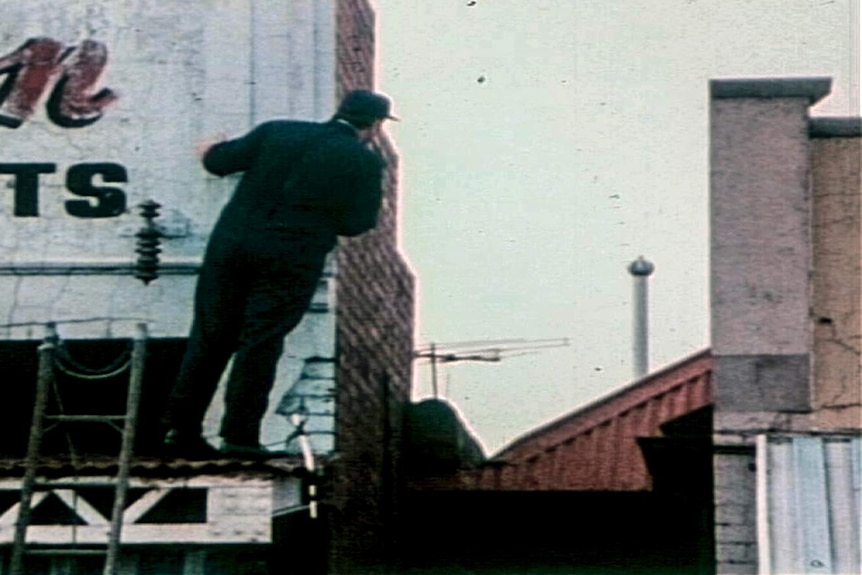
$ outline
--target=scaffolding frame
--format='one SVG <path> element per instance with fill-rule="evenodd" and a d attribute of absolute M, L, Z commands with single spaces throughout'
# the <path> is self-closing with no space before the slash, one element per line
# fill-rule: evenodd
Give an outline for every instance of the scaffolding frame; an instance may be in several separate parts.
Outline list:
<path fill-rule="evenodd" d="M 36 392 L 25 459 L 18 513 L 15 528 L 10 566 L 10 575 L 25 575 L 24 560 L 27 554 L 58 555 L 67 556 L 105 554 L 103 575 L 117 575 L 119 560 L 124 512 L 133 455 L 147 347 L 148 331 L 145 323 L 137 324 L 128 365 L 129 373 L 125 413 L 118 415 L 89 415 L 85 414 L 48 416 L 46 412 L 51 391 L 54 387 L 56 354 L 59 339 L 55 324 L 50 323 L 45 326 L 45 336 L 38 350 L 39 359 Z M 123 422 L 121 445 L 118 461 L 113 504 L 107 541 L 104 549 L 29 549 L 27 543 L 27 531 L 31 521 L 33 493 L 40 484 L 37 476 L 41 457 L 41 447 L 47 421 L 53 421 L 58 424 L 103 422 L 113 426 L 117 421 Z"/>

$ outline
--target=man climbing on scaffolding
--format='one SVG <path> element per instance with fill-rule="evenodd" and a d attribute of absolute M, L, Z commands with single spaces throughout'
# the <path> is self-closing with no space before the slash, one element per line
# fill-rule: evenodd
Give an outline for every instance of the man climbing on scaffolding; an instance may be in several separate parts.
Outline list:
<path fill-rule="evenodd" d="M 391 119 L 391 100 L 380 94 L 360 89 L 346 94 L 333 118 L 323 123 L 279 119 L 261 124 L 242 137 L 201 146 L 203 167 L 213 175 L 243 174 L 230 201 L 226 204 L 209 240 L 196 287 L 194 317 L 186 352 L 166 409 L 164 446 L 170 456 L 200 459 L 219 455 L 202 436 L 202 421 L 231 355 L 234 361 L 227 381 L 224 415 L 221 424 L 221 453 L 230 456 L 263 456 L 269 452 L 259 445 L 260 423 L 265 414 L 285 336 L 298 325 L 310 303 L 323 270 L 326 255 L 336 244 L 337 236 L 354 236 L 375 227 L 381 203 L 382 159 L 361 141 L 375 132 L 385 119 Z"/>

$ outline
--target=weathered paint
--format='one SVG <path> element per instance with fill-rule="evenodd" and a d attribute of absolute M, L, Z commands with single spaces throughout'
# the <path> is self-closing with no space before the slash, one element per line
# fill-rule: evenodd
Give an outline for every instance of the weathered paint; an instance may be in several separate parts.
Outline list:
<path fill-rule="evenodd" d="M 127 337 L 137 321 L 147 321 L 152 337 L 186 337 L 190 323 L 195 275 L 210 230 L 236 182 L 235 176 L 222 179 L 206 175 L 195 154 L 196 143 L 218 132 L 237 136 L 262 120 L 278 116 L 323 120 L 333 112 L 337 94 L 335 72 L 335 2 L 328 0 L 244 0 L 169 2 L 142 0 L 123 2 L 40 0 L 24 3 L 1 0 L 0 33 L 0 140 L 3 144 L 0 163 L 0 231 L 0 340 L 41 338 L 41 323 L 58 321 L 61 336 L 68 339 Z M 335 358 L 335 267 L 330 263 L 316 296 L 313 310 L 287 341 L 273 395 L 273 406 L 300 381 L 306 363 Z M 160 277 L 147 285 L 134 278 L 135 234 L 144 224 L 136 207 L 147 199 L 162 205 L 157 223 L 163 230 Z M 319 453 L 333 450 L 332 389 L 322 396 L 318 388 L 311 399 L 313 443 Z M 293 430 L 285 417 L 271 413 L 264 422 L 262 442 L 278 447 Z M 220 405 L 209 414 L 207 434 L 215 435 Z"/>
<path fill-rule="evenodd" d="M 862 155 L 862 118 L 830 118 L 811 120 L 813 209 L 812 244 L 815 259 L 811 279 L 811 308 L 815 358 L 812 378 L 813 429 L 862 429 L 862 286 Z"/>
<path fill-rule="evenodd" d="M 114 101 L 117 96 L 109 87 L 93 91 L 107 63 L 108 50 L 102 42 L 86 39 L 79 46 L 65 47 L 59 42 L 50 38 L 30 38 L 13 52 L 0 58 L 0 74 L 7 76 L 0 91 L 0 125 L 17 129 L 34 111 L 37 104 L 50 91 L 46 106 L 49 118 L 58 126 L 72 128 L 88 126 L 100 118 L 105 107 Z"/>

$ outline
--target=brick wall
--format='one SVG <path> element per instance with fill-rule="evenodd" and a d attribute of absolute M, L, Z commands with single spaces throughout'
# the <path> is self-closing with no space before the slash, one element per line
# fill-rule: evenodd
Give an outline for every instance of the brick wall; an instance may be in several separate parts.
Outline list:
<path fill-rule="evenodd" d="M 756 474 L 754 448 L 742 446 L 729 447 L 720 445 L 714 457 L 714 486 L 716 558 L 716 572 L 721 574 L 744 575 L 753 575 L 758 573 L 757 555 L 756 506 Z"/>
<path fill-rule="evenodd" d="M 414 278 L 398 249 L 397 224 L 397 189 L 398 157 L 385 135 L 375 140 L 375 147 L 387 163 L 384 203 L 378 227 L 367 234 L 343 241 L 337 255 L 337 379 L 338 383 L 336 449 L 339 456 L 335 463 L 332 488 L 332 573 L 373 573 L 388 562 L 393 546 L 401 479 L 398 469 L 403 410 L 410 397 L 414 316 Z M 373 88 L 374 70 L 374 14 L 366 0 L 339 0 L 337 17 L 337 64 L 339 94 L 357 88 Z"/>
<path fill-rule="evenodd" d="M 368 0 L 338 0 L 336 20 L 336 69 L 338 88 L 341 94 L 351 89 L 373 87 L 375 75 L 375 15 Z"/>

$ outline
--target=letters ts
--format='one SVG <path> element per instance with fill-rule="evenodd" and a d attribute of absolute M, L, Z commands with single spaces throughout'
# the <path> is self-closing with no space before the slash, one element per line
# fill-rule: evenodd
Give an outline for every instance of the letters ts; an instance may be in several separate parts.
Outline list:
<path fill-rule="evenodd" d="M 70 199 L 65 201 L 65 210 L 70 215 L 81 218 L 104 218 L 120 216 L 126 209 L 126 194 L 121 188 L 94 185 L 93 180 L 95 176 L 100 176 L 103 183 L 126 183 L 128 179 L 125 167 L 115 163 L 83 163 L 70 166 L 66 175 L 66 187 L 70 193 L 85 199 Z M 14 199 L 13 215 L 17 217 L 39 217 L 39 176 L 45 174 L 51 174 L 57 172 L 57 165 L 53 163 L 0 163 L 0 173 L 13 176 Z"/>

